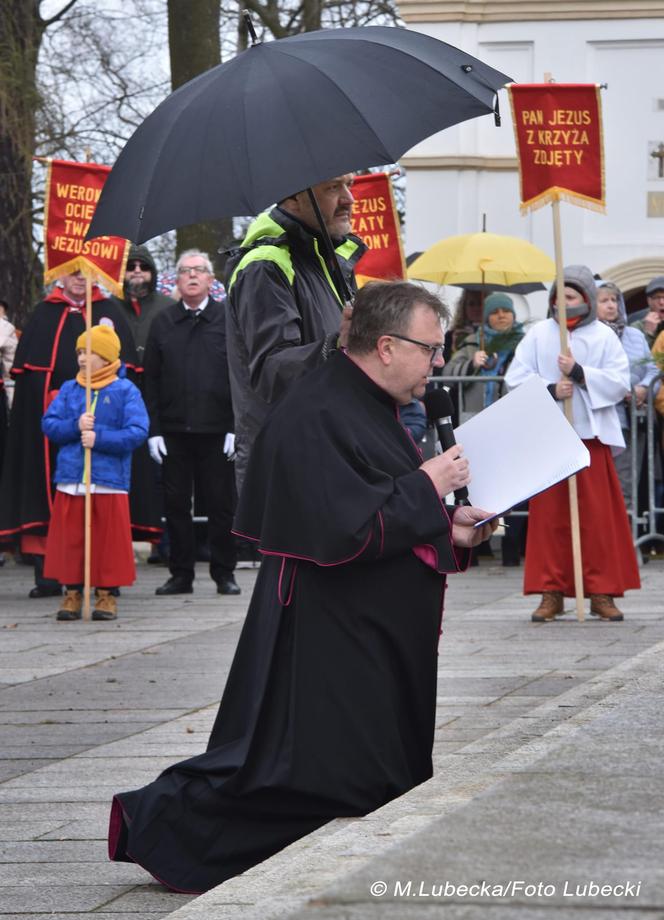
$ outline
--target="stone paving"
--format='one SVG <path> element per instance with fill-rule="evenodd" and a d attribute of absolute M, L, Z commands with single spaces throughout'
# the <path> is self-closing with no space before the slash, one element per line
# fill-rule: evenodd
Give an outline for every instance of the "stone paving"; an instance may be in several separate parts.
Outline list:
<path fill-rule="evenodd" d="M 239 569 L 240 598 L 219 597 L 206 573 L 200 572 L 194 595 L 156 599 L 154 589 L 168 574 L 163 568 L 140 565 L 137 586 L 123 590 L 117 623 L 55 623 L 53 599 L 28 600 L 32 570 L 7 562 L 0 577 L 0 920 L 88 916 L 106 920 L 194 920 L 267 920 L 271 917 L 370 918 L 378 916 L 427 918 L 445 912 L 445 918 L 504 917 L 586 916 L 591 907 L 597 917 L 664 917 L 664 838 L 661 801 L 664 790 L 664 630 L 663 563 L 655 560 L 641 570 L 645 587 L 622 601 L 625 623 L 577 622 L 572 612 L 554 624 L 530 624 L 533 599 L 521 597 L 521 572 L 483 560 L 481 567 L 451 579 L 441 648 L 434 779 L 364 819 L 335 821 L 241 876 L 196 899 L 167 892 L 136 866 L 107 861 L 105 839 L 111 793 L 145 784 L 167 765 L 205 749 L 256 571 Z M 443 899 L 434 885 L 508 880 L 509 874 L 555 886 L 556 895 Z M 643 881 L 639 899 L 562 897 L 562 882 L 611 881 L 630 875 Z M 385 895 L 370 893 L 375 880 L 387 884 Z M 394 890 L 408 879 L 416 888 Z"/>

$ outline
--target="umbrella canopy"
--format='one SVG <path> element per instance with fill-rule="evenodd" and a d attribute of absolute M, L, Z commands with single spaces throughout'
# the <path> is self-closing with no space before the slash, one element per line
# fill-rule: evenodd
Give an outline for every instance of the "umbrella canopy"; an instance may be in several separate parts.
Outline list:
<path fill-rule="evenodd" d="M 511 79 L 462 51 L 426 35 L 399 28 L 375 26 L 310 32 L 250 47 L 230 61 L 208 71 L 174 92 L 150 115 L 129 140 L 108 177 L 87 237 L 111 234 L 141 242 L 170 229 L 217 217 L 253 214 L 279 200 L 322 181 L 357 169 L 394 162 L 417 142 L 446 127 L 496 110 L 496 91 Z"/>
<path fill-rule="evenodd" d="M 408 268 L 408 278 L 430 281 L 442 284 L 476 288 L 480 290 L 509 290 L 526 294 L 525 286 L 534 291 L 540 287 L 539 282 L 551 280 L 556 276 L 555 262 L 541 250 L 529 242 L 518 238 L 482 232 L 445 238 L 436 243 L 419 256 Z"/>
<path fill-rule="evenodd" d="M 511 294 L 520 294 L 524 295 L 538 291 L 545 290 L 546 286 L 540 282 L 529 282 L 510 285 L 488 284 L 489 283 L 468 284 L 467 283 L 456 285 L 464 290 L 477 291 L 485 293 L 498 292 L 503 292 Z"/>

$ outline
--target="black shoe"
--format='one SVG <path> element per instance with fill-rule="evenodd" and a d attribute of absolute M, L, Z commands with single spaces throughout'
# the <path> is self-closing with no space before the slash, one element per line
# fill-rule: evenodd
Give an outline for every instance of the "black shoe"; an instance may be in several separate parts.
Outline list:
<path fill-rule="evenodd" d="M 232 575 L 220 579 L 217 583 L 217 593 L 223 595 L 238 595 L 242 592 Z"/>
<path fill-rule="evenodd" d="M 181 576 L 172 576 L 161 586 L 156 589 L 155 594 L 159 596 L 183 594 L 189 594 L 193 593 L 193 586 L 191 581 Z"/>
<path fill-rule="evenodd" d="M 54 586 L 49 586 L 37 585 L 31 589 L 28 596 L 32 599 L 39 598 L 62 596 L 62 586 L 58 585 Z"/>

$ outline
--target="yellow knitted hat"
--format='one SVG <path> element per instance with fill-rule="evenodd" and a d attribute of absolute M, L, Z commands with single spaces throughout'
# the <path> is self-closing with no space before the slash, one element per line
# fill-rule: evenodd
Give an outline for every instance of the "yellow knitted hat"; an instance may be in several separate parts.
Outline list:
<path fill-rule="evenodd" d="M 91 351 L 111 363 L 115 362 L 119 357 L 121 348 L 121 344 L 119 338 L 113 328 L 108 325 L 98 325 L 92 327 L 90 331 L 91 343 Z M 85 350 L 86 346 L 86 333 L 84 332 L 78 338 L 76 344 L 76 350 Z"/>

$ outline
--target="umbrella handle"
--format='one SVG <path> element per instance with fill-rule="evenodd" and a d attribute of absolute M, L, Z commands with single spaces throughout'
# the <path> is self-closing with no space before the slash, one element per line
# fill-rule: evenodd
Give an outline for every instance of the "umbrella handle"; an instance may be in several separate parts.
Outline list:
<path fill-rule="evenodd" d="M 308 187 L 306 191 L 308 195 L 318 223 L 322 238 L 325 257 L 331 269 L 334 284 L 342 305 L 350 301 L 351 294 L 345 279 L 332 241 L 324 221 L 315 195 L 312 188 Z"/>

